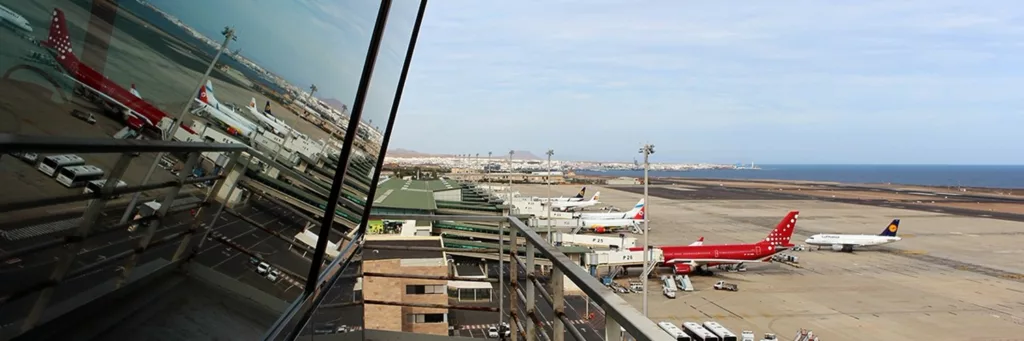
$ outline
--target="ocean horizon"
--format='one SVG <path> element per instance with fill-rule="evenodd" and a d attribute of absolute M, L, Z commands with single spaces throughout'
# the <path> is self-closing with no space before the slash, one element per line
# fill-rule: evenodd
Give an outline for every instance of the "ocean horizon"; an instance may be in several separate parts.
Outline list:
<path fill-rule="evenodd" d="M 823 181 L 845 183 L 921 185 L 925 186 L 1005 188 L 1012 189 L 1024 189 L 1024 165 L 782 165 L 756 165 L 761 168 L 756 170 L 734 169 L 678 171 L 649 171 L 649 177 L 674 177 L 704 179 L 756 180 Z M 600 171 L 578 170 L 576 174 L 589 175 L 638 177 L 643 177 L 643 170 L 614 170 Z"/>

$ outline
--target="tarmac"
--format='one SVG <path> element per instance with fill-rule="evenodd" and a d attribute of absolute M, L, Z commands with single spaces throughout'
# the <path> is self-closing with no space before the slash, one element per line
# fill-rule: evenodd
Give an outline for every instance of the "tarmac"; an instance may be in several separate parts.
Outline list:
<path fill-rule="evenodd" d="M 750 197 L 758 191 L 736 191 L 720 186 L 709 188 L 654 185 L 650 190 L 648 213 L 651 245 L 685 245 L 703 235 L 706 244 L 747 243 L 759 240 L 791 209 L 801 212 L 793 242 L 798 245 L 811 234 L 822 232 L 876 234 L 892 218 L 901 218 L 902 241 L 883 248 L 843 253 L 826 250 L 788 253 L 800 257 L 797 265 L 774 263 L 748 264 L 748 271 L 739 273 L 718 272 L 712 277 L 690 276 L 697 290 L 669 299 L 660 294 L 660 280 L 651 280 L 648 285 L 649 315 L 655 322 L 718 321 L 738 335 L 741 330 L 776 333 L 786 339 L 802 328 L 811 329 L 824 340 L 969 340 L 1010 339 L 1024 335 L 1024 265 L 1020 261 L 1024 239 L 1024 223 L 984 217 L 962 216 L 950 213 L 811 200 L 792 200 L 769 194 L 760 199 Z M 643 195 L 640 185 L 625 191 L 610 187 L 588 186 L 588 192 L 602 190 L 602 203 L 622 208 L 632 206 Z M 711 288 L 717 279 L 739 284 L 739 292 L 716 291 Z M 545 195 L 544 185 L 516 185 L 514 189 L 530 195 Z M 642 294 L 622 294 L 637 310 L 642 309 Z M 555 195 L 570 195 L 579 190 L 577 185 L 556 186 Z M 636 236 L 642 244 L 646 237 Z M 666 267 L 660 273 L 671 273 Z"/>

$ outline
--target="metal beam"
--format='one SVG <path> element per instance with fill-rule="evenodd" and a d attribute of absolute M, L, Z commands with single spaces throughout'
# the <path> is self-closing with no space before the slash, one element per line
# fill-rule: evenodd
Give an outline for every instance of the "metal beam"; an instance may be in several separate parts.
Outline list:
<path fill-rule="evenodd" d="M 324 304 L 320 306 L 320 309 L 337 308 L 362 305 L 382 305 L 407 307 L 432 308 L 458 310 L 482 311 L 491 312 L 496 312 L 499 310 L 495 307 L 483 306 L 471 306 L 459 305 L 437 304 L 422 303 L 402 302 L 389 301 L 369 300 L 363 300 L 361 301 L 357 301 L 341 303 Z"/>
<path fill-rule="evenodd" d="M 58 153 L 134 153 L 178 152 L 182 153 L 219 151 L 224 152 L 244 150 L 248 149 L 247 145 L 226 143 L 184 142 L 169 141 L 101 138 L 91 138 L 60 136 L 41 136 L 8 134 L 0 134 L 0 153 L 17 152 Z"/>
<path fill-rule="evenodd" d="M 373 272 L 364 272 L 362 277 L 374 277 L 397 278 L 415 279 L 436 280 L 472 281 L 477 282 L 487 282 L 496 283 L 500 281 L 498 279 L 488 278 L 456 276 L 447 275 L 443 276 L 424 275 L 410 274 L 385 273 Z"/>

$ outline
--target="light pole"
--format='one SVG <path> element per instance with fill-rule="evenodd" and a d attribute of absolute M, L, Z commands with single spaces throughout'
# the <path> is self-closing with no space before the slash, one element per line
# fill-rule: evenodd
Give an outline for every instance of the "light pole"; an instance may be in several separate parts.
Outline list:
<path fill-rule="evenodd" d="M 238 40 L 233 27 L 226 26 L 221 33 L 225 38 L 212 61 L 199 81 L 193 92 L 191 92 L 190 97 L 185 103 L 179 116 L 178 120 L 173 122 L 167 133 L 168 139 L 173 139 L 174 135 L 182 123 L 183 124 L 190 113 L 189 108 L 192 101 L 191 96 L 195 96 L 205 84 L 206 79 L 208 78 L 222 53 L 227 50 L 228 42 Z M 142 192 L 135 193 L 120 220 L 120 223 L 125 223 L 129 218 Z M 150 180 L 157 166 L 166 153 L 160 152 L 151 165 L 144 178 L 141 185 L 146 185 Z"/>
<path fill-rule="evenodd" d="M 644 290 L 643 299 L 643 314 L 648 317 L 648 278 L 647 270 L 650 266 L 651 256 L 649 240 L 648 219 L 650 202 L 648 199 L 648 184 L 649 156 L 654 153 L 654 145 L 650 144 L 646 144 L 638 151 L 644 155 L 644 202 L 645 206 L 642 208 L 643 216 L 644 246 L 644 269 L 642 273 Z"/>
<path fill-rule="evenodd" d="M 553 149 L 549 149 L 546 153 L 548 157 L 548 166 L 549 170 L 547 178 L 547 200 L 548 204 L 547 217 L 547 236 L 549 244 L 553 244 L 552 230 L 551 223 L 551 213 L 552 209 L 551 200 L 551 183 L 550 179 L 553 174 L 553 168 L 551 163 L 551 159 L 554 154 Z"/>
<path fill-rule="evenodd" d="M 505 281 L 504 280 L 505 275 L 504 271 L 505 267 L 503 262 L 505 252 L 504 247 L 504 223 L 499 224 L 499 284 L 500 291 L 499 302 L 499 326 L 503 325 L 505 315 L 504 310 Z M 509 151 L 509 176 L 508 203 L 507 201 L 509 215 L 511 215 L 513 207 L 512 200 L 511 184 L 512 184 L 511 174 L 512 156 L 515 151 Z M 510 304 L 510 309 L 514 309 L 516 307 Z M 499 334 L 504 332 L 499 329 Z M 512 271 L 518 271 L 516 270 L 509 269 Z M 512 267 L 511 262 L 510 263 L 510 268 Z"/>
<path fill-rule="evenodd" d="M 492 152 L 488 152 L 488 156 L 487 163 L 485 166 L 485 173 L 489 173 L 486 166 L 489 166 L 491 161 Z M 490 182 L 489 180 L 488 182 Z"/>

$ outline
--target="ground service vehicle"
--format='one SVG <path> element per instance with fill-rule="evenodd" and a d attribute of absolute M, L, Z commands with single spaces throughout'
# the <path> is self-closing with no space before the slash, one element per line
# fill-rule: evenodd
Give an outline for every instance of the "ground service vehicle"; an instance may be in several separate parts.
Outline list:
<path fill-rule="evenodd" d="M 84 165 L 86 161 L 78 155 L 70 154 L 65 154 L 63 155 L 54 155 L 46 157 L 43 160 L 37 167 L 38 170 L 51 177 L 54 177 L 61 168 L 73 166 Z"/>
<path fill-rule="evenodd" d="M 670 322 L 663 321 L 658 323 L 659 327 L 678 341 L 691 341 L 690 336 L 686 334 L 683 330 L 677 327 Z"/>
<path fill-rule="evenodd" d="M 721 341 L 736 341 L 738 340 L 736 335 L 717 322 L 711 321 L 707 321 L 703 323 L 703 327 L 717 336 L 718 336 Z"/>
<path fill-rule="evenodd" d="M 100 192 L 100 191 L 105 184 L 107 179 L 100 179 L 98 180 L 89 181 L 86 185 L 84 191 L 83 189 L 83 194 L 88 194 L 96 192 Z M 119 180 L 114 189 L 128 186 L 124 181 Z M 120 195 L 115 195 L 114 198 L 122 196 Z"/>
<path fill-rule="evenodd" d="M 101 168 L 91 165 L 82 165 L 76 166 L 65 167 L 59 170 L 56 179 L 56 181 L 69 188 L 78 187 L 86 185 L 88 182 L 102 179 L 105 173 Z"/>
<path fill-rule="evenodd" d="M 724 281 L 719 281 L 714 285 L 714 289 L 719 290 L 738 291 L 738 289 L 737 285 L 732 283 L 728 283 Z"/>

